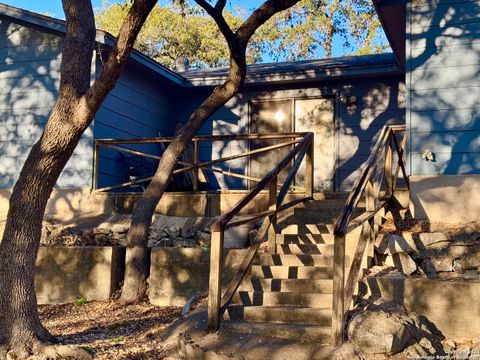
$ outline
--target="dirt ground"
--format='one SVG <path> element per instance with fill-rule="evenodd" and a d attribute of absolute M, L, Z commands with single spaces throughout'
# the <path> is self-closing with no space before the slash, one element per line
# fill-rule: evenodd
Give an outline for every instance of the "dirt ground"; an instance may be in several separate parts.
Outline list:
<path fill-rule="evenodd" d="M 91 353 L 95 359 L 180 359 L 175 348 L 165 348 L 159 338 L 166 327 L 181 316 L 181 308 L 175 307 L 160 307 L 145 303 L 127 306 L 121 306 L 112 302 L 89 302 L 84 304 L 44 305 L 39 306 L 39 313 L 44 325 L 53 335 L 57 336 L 62 344 L 71 344 L 81 347 Z"/>

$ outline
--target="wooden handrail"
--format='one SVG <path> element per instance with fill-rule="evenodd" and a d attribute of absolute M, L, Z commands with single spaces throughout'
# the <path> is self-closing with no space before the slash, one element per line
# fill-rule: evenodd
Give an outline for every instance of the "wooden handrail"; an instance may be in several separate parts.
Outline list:
<path fill-rule="evenodd" d="M 260 181 L 239 201 L 226 213 L 219 218 L 212 226 L 210 271 L 208 305 L 208 326 L 210 330 L 218 330 L 222 316 L 251 264 L 261 242 L 263 242 L 267 234 L 275 231 L 274 226 L 277 213 L 299 202 L 294 201 L 284 205 L 282 203 L 286 195 L 286 191 L 290 186 L 300 166 L 302 159 L 308 151 L 308 160 L 313 162 L 313 133 L 306 133 L 294 148 Z M 274 206 L 261 214 L 265 218 L 257 234 L 255 244 L 251 246 L 237 273 L 221 297 L 222 286 L 221 282 L 223 269 L 223 244 L 224 232 L 233 218 L 265 188 L 269 185 L 269 203 Z M 287 176 L 278 196 L 277 195 L 277 178 L 279 174 L 291 161 L 295 162 Z M 313 164 L 307 164 L 306 169 L 313 172 Z M 254 214 L 248 221 L 253 221 L 258 214 Z M 241 220 L 234 223 L 238 225 L 245 222 Z M 313 190 L 309 189 L 306 194 L 311 194 Z M 306 176 L 313 178 L 313 173 Z M 301 200 L 312 198 L 308 196 Z M 313 186 L 312 182 L 308 183 Z"/>
<path fill-rule="evenodd" d="M 249 156 L 261 154 L 269 151 L 294 145 L 300 142 L 299 138 L 271 145 L 265 146 L 257 149 L 241 152 L 241 153 L 203 162 L 195 161 L 194 164 L 180 161 L 176 162 L 184 167 L 174 170 L 173 174 L 177 174 L 192 170 L 198 172 L 198 170 L 206 171 L 221 172 L 218 170 L 207 167 L 209 166 Z M 97 188 L 98 174 L 99 146 L 115 150 L 155 159 L 161 159 L 161 156 L 149 154 L 141 151 L 129 149 L 124 147 L 113 145 L 110 140 L 96 140 L 95 147 L 95 162 L 94 166 L 95 172 L 94 176 L 95 178 L 93 190 L 96 192 L 104 192 L 118 189 L 150 181 L 153 177 L 148 177 L 125 182 L 112 186 Z M 260 139 L 290 139 L 299 133 L 289 133 L 291 134 L 266 135 Z M 247 179 L 247 175 L 239 174 L 223 171 L 222 175 Z M 195 141 L 195 159 L 198 159 L 198 145 Z M 234 140 L 244 136 L 248 137 L 251 135 L 237 135 L 230 137 Z M 152 140 L 150 139 L 135 139 L 135 144 L 141 144 L 143 140 Z M 251 180 L 259 182 L 261 179 L 252 178 Z M 254 139 L 259 138 L 257 134 L 253 134 Z M 116 143 L 122 143 L 119 139 Z M 134 144 L 133 140 L 128 144 Z M 207 138 L 211 137 L 202 137 L 202 139 Z M 198 191 L 198 183 L 196 185 Z M 157 140 L 162 138 L 152 139 Z"/>
<path fill-rule="evenodd" d="M 394 195 L 400 169 L 408 188 L 409 184 L 403 161 L 404 150 L 406 143 L 406 136 L 404 136 L 401 147 L 395 134 L 406 130 L 405 125 L 384 125 L 367 161 L 362 165 L 359 176 L 356 180 L 349 196 L 336 221 L 334 229 L 334 267 L 332 317 L 332 341 L 334 346 L 340 345 L 344 340 L 345 314 L 349 309 L 357 282 L 362 276 L 362 263 L 366 254 L 373 254 L 373 245 L 379 226 L 381 211 L 388 206 L 390 197 Z M 363 227 L 360 236 L 348 274 L 347 280 L 345 283 L 346 235 L 359 226 Z M 365 212 L 353 220 L 353 215 L 363 194 L 365 194 Z M 385 175 L 385 196 L 380 201 L 379 196 L 381 185 L 377 175 L 379 171 Z M 393 178 L 392 164 L 394 149 L 398 158 L 397 167 Z"/>

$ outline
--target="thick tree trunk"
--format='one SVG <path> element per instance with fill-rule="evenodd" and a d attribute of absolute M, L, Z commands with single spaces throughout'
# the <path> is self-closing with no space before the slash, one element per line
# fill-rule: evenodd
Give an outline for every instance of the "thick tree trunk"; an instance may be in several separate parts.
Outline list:
<path fill-rule="evenodd" d="M 125 277 L 120 302 L 125 303 L 130 303 L 142 300 L 146 294 L 148 268 L 145 259 L 148 236 L 153 214 L 157 205 L 165 191 L 180 156 L 205 121 L 216 111 L 237 94 L 244 81 L 246 74 L 246 63 L 245 54 L 248 42 L 257 29 L 275 14 L 292 6 L 300 0 L 268 0 L 255 10 L 235 32 L 232 31 L 223 17 L 222 13 L 226 0 L 218 0 L 215 6 L 210 5 L 206 0 L 195 0 L 216 22 L 228 44 L 230 53 L 230 67 L 228 77 L 224 84 L 215 88 L 210 96 L 194 111 L 181 131 L 170 144 L 164 153 L 159 163 L 157 170 L 148 187 L 137 201 L 134 207 L 131 226 L 128 233 Z"/>
<path fill-rule="evenodd" d="M 50 342 L 55 340 L 42 325 L 38 315 L 34 283 L 35 263 L 40 240 L 43 216 L 48 199 L 60 174 L 73 152 L 80 138 L 91 122 L 96 112 L 109 92 L 114 86 L 128 58 L 137 35 L 146 18 L 155 4 L 157 0 L 139 0 L 135 1 L 123 25 L 116 42 L 98 78 L 90 88 L 91 65 L 96 33 L 92 6 L 90 0 L 63 0 L 67 24 L 64 49 L 62 55 L 61 75 L 58 99 L 47 123 L 40 139 L 32 148 L 22 169 L 11 195 L 4 234 L 0 246 L 0 345 L 5 345 L 14 352 L 16 358 L 24 358 L 33 353 L 41 353 L 44 342 Z"/>

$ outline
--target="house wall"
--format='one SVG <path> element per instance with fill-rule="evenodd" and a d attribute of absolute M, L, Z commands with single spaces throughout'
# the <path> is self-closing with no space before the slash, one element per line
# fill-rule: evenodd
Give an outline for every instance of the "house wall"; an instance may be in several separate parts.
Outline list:
<path fill-rule="evenodd" d="M 7 189 L 13 187 L 28 153 L 35 141 L 39 139 L 57 97 L 60 74 L 61 53 L 63 46 L 63 37 L 56 34 L 47 32 L 42 28 L 13 21 L 9 18 L 0 16 L 0 189 Z M 90 127 L 83 136 L 56 184 L 56 188 L 74 188 L 89 187 L 91 183 L 91 169 L 93 132 Z"/>
<path fill-rule="evenodd" d="M 474 208 L 470 191 L 474 188 L 480 188 L 480 98 L 480 39 L 479 35 L 480 21 L 480 5 L 478 1 L 428 0 L 416 0 L 409 5 L 407 27 L 407 85 L 408 91 L 407 124 L 409 133 L 408 166 L 412 184 L 412 198 L 414 202 L 416 217 L 426 217 L 435 221 L 452 221 L 467 220 L 476 216 L 474 212 L 468 215 L 468 208 Z M 444 219 L 445 212 L 438 209 L 448 209 L 460 202 L 465 211 L 457 211 Z M 427 160 L 421 156 L 426 151 L 432 151 L 433 159 Z M 452 187 L 456 196 L 452 199 Z"/>
<path fill-rule="evenodd" d="M 374 78 L 363 78 L 335 81 L 292 85 L 288 84 L 272 86 L 247 87 L 212 116 L 200 130 L 199 135 L 248 133 L 249 120 L 248 105 L 250 100 L 261 99 L 275 99 L 335 96 L 335 119 L 337 131 L 337 170 L 335 176 L 336 189 L 343 191 L 350 189 L 358 174 L 360 165 L 366 160 L 374 143 L 375 137 L 384 124 L 404 124 L 405 106 L 404 81 L 402 76 L 393 75 Z M 208 160 L 230 155 L 248 149 L 248 144 L 244 142 L 219 143 L 206 143 L 200 147 L 200 161 Z M 247 182 L 243 180 L 235 180 L 218 174 L 210 175 L 210 186 L 215 188 L 245 188 Z M 190 106 L 182 108 L 184 120 L 199 102 L 212 91 L 204 88 L 190 91 Z M 248 167 L 246 158 L 225 164 L 223 169 L 241 172 Z M 356 105 L 348 106 L 338 101 L 340 96 L 356 96 L 357 100 Z"/>
<path fill-rule="evenodd" d="M 175 101 L 178 97 L 176 88 L 165 80 L 135 63 L 131 60 L 124 69 L 115 87 L 107 97 L 95 117 L 94 135 L 95 139 L 104 138 L 112 139 L 147 138 L 161 136 L 172 136 L 174 132 L 177 122 L 174 111 Z M 118 151 L 103 149 L 100 154 L 98 187 L 110 186 L 127 181 L 125 158 Z M 159 144 L 154 145 L 128 146 L 133 149 L 158 155 L 161 150 Z M 101 72 L 101 62 L 97 60 L 97 69 Z"/>

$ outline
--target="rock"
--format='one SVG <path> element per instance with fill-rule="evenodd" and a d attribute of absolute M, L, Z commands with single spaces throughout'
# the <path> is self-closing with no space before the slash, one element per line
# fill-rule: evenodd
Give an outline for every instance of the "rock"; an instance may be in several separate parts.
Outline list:
<path fill-rule="evenodd" d="M 447 256 L 443 256 L 439 257 L 433 257 L 429 260 L 433 268 L 436 272 L 449 272 L 453 271 L 453 260 L 451 257 Z"/>
<path fill-rule="evenodd" d="M 131 224 L 125 223 L 116 223 L 118 224 L 113 224 L 113 226 L 111 228 L 111 232 L 116 233 L 124 233 L 128 232 L 130 225 Z"/>
<path fill-rule="evenodd" d="M 404 253 L 397 253 L 392 255 L 387 256 L 385 263 L 386 265 L 395 267 L 400 270 L 406 275 L 410 275 L 417 270 L 417 266 L 415 262 L 408 254 Z"/>
<path fill-rule="evenodd" d="M 380 254 L 390 254 L 405 253 L 409 254 L 413 252 L 417 252 L 418 250 L 411 235 L 411 234 L 406 233 L 402 236 L 395 234 L 387 234 L 383 236 L 376 246 L 377 250 Z"/>
<path fill-rule="evenodd" d="M 150 248 L 155 246 L 156 240 L 148 240 L 147 246 L 150 247 Z"/>
<path fill-rule="evenodd" d="M 111 232 L 110 228 L 104 227 L 98 227 L 94 229 L 93 232 L 96 235 L 107 235 L 111 234 Z"/>
<path fill-rule="evenodd" d="M 462 262 L 458 259 L 456 259 L 453 261 L 453 265 L 452 267 L 454 272 L 462 274 L 465 273 L 465 269 Z"/>
<path fill-rule="evenodd" d="M 417 244 L 418 249 L 421 250 L 425 250 L 432 245 L 438 243 L 443 242 L 447 242 L 450 240 L 447 234 L 438 232 L 434 233 L 422 233 L 418 235 Z"/>
<path fill-rule="evenodd" d="M 210 242 L 211 238 L 211 233 L 208 233 L 204 231 L 200 230 L 198 231 L 197 232 L 197 238 L 200 243 L 206 243 Z"/>
<path fill-rule="evenodd" d="M 168 238 L 164 238 L 159 241 L 156 242 L 154 246 L 157 247 L 169 247 L 173 246 L 173 242 L 172 239 Z"/>
<path fill-rule="evenodd" d="M 199 244 L 198 240 L 194 239 L 190 239 L 178 237 L 178 238 L 173 239 L 172 244 L 175 247 L 181 246 L 184 247 L 195 247 L 199 245 Z"/>
<path fill-rule="evenodd" d="M 349 324 L 348 329 L 348 338 L 356 348 L 358 348 L 362 353 L 375 354 L 385 354 L 392 355 L 401 352 L 411 340 L 414 334 L 412 330 L 412 325 L 402 321 L 398 317 L 394 316 L 390 313 L 383 311 L 373 311 L 367 310 L 356 315 Z"/>
<path fill-rule="evenodd" d="M 180 237 L 181 233 L 181 229 L 177 226 L 173 226 L 162 229 L 164 232 L 165 230 L 166 235 L 171 238 L 175 238 Z"/>
<path fill-rule="evenodd" d="M 361 359 L 353 346 L 350 342 L 345 342 L 340 346 L 336 347 L 333 351 L 331 355 L 331 360 L 354 360 Z"/>
<path fill-rule="evenodd" d="M 104 246 L 110 244 L 110 238 L 108 235 L 102 234 L 96 234 L 95 237 L 95 242 L 97 246 Z"/>
<path fill-rule="evenodd" d="M 152 239 L 157 240 L 162 238 L 163 236 L 164 238 L 164 234 L 166 234 L 163 230 L 159 229 L 153 229 L 155 228 L 151 229 L 150 228 L 149 237 Z"/>
<path fill-rule="evenodd" d="M 189 228 L 183 228 L 181 231 L 181 236 L 184 238 L 194 238 L 196 234 L 196 233 L 195 229 Z"/>

